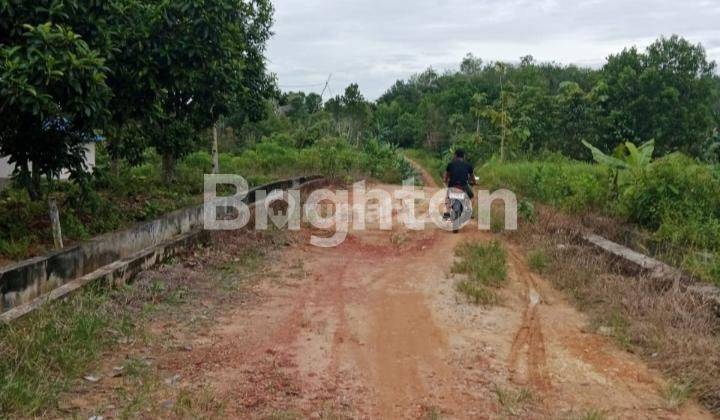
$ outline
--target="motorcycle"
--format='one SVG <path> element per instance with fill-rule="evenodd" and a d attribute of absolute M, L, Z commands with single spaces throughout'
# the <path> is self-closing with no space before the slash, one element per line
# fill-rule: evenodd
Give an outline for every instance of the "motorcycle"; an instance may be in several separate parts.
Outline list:
<path fill-rule="evenodd" d="M 472 202 L 466 192 L 458 186 L 449 188 L 448 190 L 446 219 L 450 221 L 453 233 L 458 233 L 461 228 L 472 218 L 473 211 Z M 476 182 L 479 178 L 475 176 Z"/>

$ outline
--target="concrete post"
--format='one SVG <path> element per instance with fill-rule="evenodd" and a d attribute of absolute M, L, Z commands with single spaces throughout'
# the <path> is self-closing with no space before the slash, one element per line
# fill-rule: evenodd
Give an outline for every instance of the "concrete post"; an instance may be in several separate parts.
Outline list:
<path fill-rule="evenodd" d="M 59 211 L 55 200 L 50 198 L 49 203 L 49 213 L 51 221 L 55 249 L 58 250 L 62 249 L 64 246 L 63 244 L 62 233 L 59 215 Z"/>

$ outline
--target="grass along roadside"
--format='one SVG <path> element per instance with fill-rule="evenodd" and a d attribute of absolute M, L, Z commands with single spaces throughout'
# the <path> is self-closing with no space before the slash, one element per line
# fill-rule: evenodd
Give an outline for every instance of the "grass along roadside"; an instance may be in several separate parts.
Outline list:
<path fill-rule="evenodd" d="M 456 248 L 456 255 L 457 259 L 452 268 L 452 273 L 466 275 L 456 283 L 457 290 L 468 298 L 472 303 L 485 305 L 496 303 L 498 298 L 494 290 L 505 283 L 507 275 L 507 258 L 505 250 L 499 241 L 494 241 L 490 243 L 463 243 Z"/>
<path fill-rule="evenodd" d="M 216 235 L 214 246 L 197 249 L 180 264 L 172 260 L 157 268 L 141 273 L 134 284 L 118 289 L 91 286 L 63 300 L 52 302 L 14 323 L 0 325 L 0 410 L 1 414 L 13 417 L 69 416 L 89 407 L 79 407 L 67 393 L 69 389 L 97 386 L 96 382 L 121 374 L 122 383 L 114 391 L 115 414 L 121 418 L 134 418 L 148 410 L 159 416 L 162 409 L 150 397 L 154 392 L 168 394 L 163 399 L 170 400 L 175 417 L 194 418 L 204 411 L 221 409 L 203 393 L 191 395 L 181 389 L 169 389 L 167 381 L 146 359 L 130 358 L 105 367 L 103 362 L 133 349 L 156 345 L 168 346 L 168 338 L 149 331 L 150 324 L 161 320 L 185 326 L 188 330 L 201 330 L 211 323 L 215 312 L 222 304 L 247 300 L 248 290 L 271 252 L 287 242 L 284 233 L 272 230 L 260 235 Z M 221 303 L 210 307 L 197 304 L 201 300 Z"/>
<path fill-rule="evenodd" d="M 583 229 L 580 218 L 565 215 L 541 205 L 536 213 L 537 222 L 523 224 L 518 232 L 507 234 L 508 239 L 519 245 L 529 256 L 528 262 L 532 269 L 539 272 L 558 289 L 566 293 L 577 308 L 590 316 L 590 329 L 614 339 L 620 347 L 640 356 L 650 366 L 664 373 L 669 382 L 664 392 L 667 408 L 672 409 L 694 397 L 715 414 L 720 414 L 720 320 L 709 303 L 702 303 L 692 296 L 661 285 L 655 280 L 629 273 L 611 259 L 575 239 Z"/>
<path fill-rule="evenodd" d="M 616 226 L 624 225 L 621 234 L 610 239 L 624 243 L 630 247 L 682 269 L 700 279 L 720 285 L 720 177 L 710 166 L 701 164 L 689 158 L 677 155 L 658 159 L 633 179 L 627 174 L 616 181 L 608 169 L 598 165 L 558 158 L 546 161 L 490 162 L 477 170 L 484 185 L 493 189 L 508 188 L 531 199 L 544 203 L 569 214 L 586 215 L 598 214 L 611 219 Z M 620 187 L 614 187 L 614 182 L 620 182 Z"/>
<path fill-rule="evenodd" d="M 44 306 L 36 312 L 16 323 L 0 325 L 0 413 L 30 416 L 43 414 L 74 379 L 83 375 L 88 364 L 97 359 L 104 349 L 127 339 L 137 331 L 139 319 L 123 311 L 115 293 L 94 286 L 68 299 Z"/>
<path fill-rule="evenodd" d="M 572 160 L 559 155 L 547 154 L 540 159 L 531 160 L 474 162 L 480 185 L 491 190 L 506 188 L 525 198 L 545 204 L 572 215 L 599 216 L 610 219 L 617 229 L 618 236 L 609 238 L 682 269 L 702 280 L 720 285 L 720 172 L 714 167 L 700 163 L 683 155 L 671 155 L 654 161 L 638 175 L 619 174 L 617 180 L 611 171 L 601 165 Z M 435 175 L 441 174 L 443 163 L 440 155 L 426 151 L 408 150 L 404 152 Z M 523 212 L 522 203 L 531 203 L 523 199 L 519 211 Z"/>

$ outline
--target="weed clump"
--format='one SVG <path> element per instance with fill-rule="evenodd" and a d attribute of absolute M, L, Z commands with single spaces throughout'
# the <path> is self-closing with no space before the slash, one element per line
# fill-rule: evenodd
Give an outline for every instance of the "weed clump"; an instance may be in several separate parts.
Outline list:
<path fill-rule="evenodd" d="M 456 250 L 456 255 L 458 259 L 452 267 L 452 272 L 458 274 L 465 274 L 466 278 L 460 281 L 456 286 L 458 291 L 467 296 L 474 304 L 491 304 L 497 302 L 497 297 L 493 289 L 503 285 L 507 276 L 507 258 L 506 253 L 499 241 L 494 241 L 488 244 L 478 243 L 466 243 L 459 246 Z"/>
<path fill-rule="evenodd" d="M 528 255 L 528 264 L 530 269 L 538 273 L 542 273 L 545 272 L 550 264 L 550 258 L 544 250 L 540 249 L 532 250 Z"/>

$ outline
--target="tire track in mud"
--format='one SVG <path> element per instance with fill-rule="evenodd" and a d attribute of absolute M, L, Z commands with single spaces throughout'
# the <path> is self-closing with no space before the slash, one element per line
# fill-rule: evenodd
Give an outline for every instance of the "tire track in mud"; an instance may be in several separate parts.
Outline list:
<path fill-rule="evenodd" d="M 525 263 L 516 250 L 511 248 L 510 253 L 511 270 L 516 279 L 524 284 L 526 305 L 520 327 L 514 336 L 508 360 L 508 366 L 510 374 L 510 380 L 515 383 L 526 383 L 538 390 L 547 390 L 550 386 L 550 381 L 547 372 L 547 362 L 545 340 L 542 329 L 542 324 L 539 309 L 544 300 L 538 289 L 537 282 L 533 274 L 525 267 Z M 518 375 L 520 360 L 524 355 L 526 368 L 524 382 Z"/>

